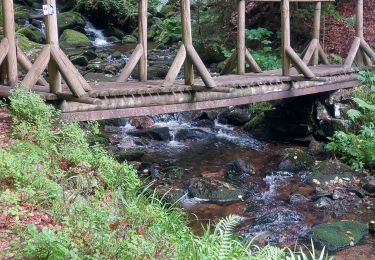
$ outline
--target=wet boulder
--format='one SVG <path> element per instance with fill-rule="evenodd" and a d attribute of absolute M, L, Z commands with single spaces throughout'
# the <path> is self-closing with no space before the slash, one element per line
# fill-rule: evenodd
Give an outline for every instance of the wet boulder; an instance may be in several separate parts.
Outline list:
<path fill-rule="evenodd" d="M 187 193 L 186 191 L 180 188 L 167 184 L 162 184 L 155 187 L 155 192 L 158 197 L 167 202 L 170 203 L 182 202 L 185 196 L 186 198 Z"/>
<path fill-rule="evenodd" d="M 352 246 L 358 243 L 368 232 L 367 226 L 364 224 L 357 221 L 336 221 L 336 222 L 321 224 L 316 226 L 312 228 L 311 233 L 311 237 L 314 242 L 319 243 L 323 246 L 330 251 L 336 251 L 346 247 Z"/>
<path fill-rule="evenodd" d="M 307 182 L 312 184 L 315 183 L 323 183 L 332 181 L 338 178 L 352 178 L 354 174 L 354 171 L 348 166 L 336 160 L 326 160 L 328 161 L 323 161 L 318 163 L 313 167 L 312 172 L 312 173 L 307 176 Z"/>
<path fill-rule="evenodd" d="M 218 115 L 218 122 L 222 124 L 228 124 L 236 126 L 242 126 L 246 124 L 246 123 L 250 121 L 250 116 L 246 111 L 238 109 L 234 109 L 236 110 L 228 110 L 223 112 Z"/>
<path fill-rule="evenodd" d="M 152 140 L 161 141 L 170 141 L 171 139 L 170 132 L 168 127 L 162 127 L 160 128 L 151 128 L 136 130 L 127 132 L 129 135 L 142 138 L 147 138 Z"/>
<path fill-rule="evenodd" d="M 225 175 L 225 178 L 232 181 L 239 181 L 245 177 L 250 175 L 254 175 L 255 174 L 255 170 L 252 164 L 242 159 L 237 159 L 227 165 L 227 171 Z"/>
<path fill-rule="evenodd" d="M 183 177 L 185 170 L 183 168 L 176 166 L 169 166 L 162 170 L 163 173 L 162 174 L 164 179 L 169 179 L 173 180 L 180 179 Z"/>
<path fill-rule="evenodd" d="M 179 141 L 198 140 L 202 140 L 212 138 L 216 135 L 209 133 L 203 130 L 194 128 L 189 128 L 187 129 L 180 129 L 176 132 L 175 136 L 175 140 Z"/>
<path fill-rule="evenodd" d="M 323 210 L 327 210 L 332 208 L 334 203 L 333 200 L 327 197 L 322 197 L 315 201 L 313 205 L 314 209 Z"/>
<path fill-rule="evenodd" d="M 77 55 L 79 56 L 74 56 L 70 58 L 71 61 L 74 65 L 81 66 L 83 67 L 88 65 L 88 61 L 86 57 L 81 55 Z"/>
<path fill-rule="evenodd" d="M 154 121 L 151 117 L 145 116 L 141 117 L 136 117 L 130 118 L 130 125 L 131 125 L 138 129 L 142 129 L 149 128 L 153 127 L 154 123 Z"/>
<path fill-rule="evenodd" d="M 207 119 L 201 119 L 203 120 L 198 120 L 194 122 L 192 122 L 192 126 L 196 127 L 207 128 L 211 129 L 215 127 L 215 122 L 213 120 Z"/>
<path fill-rule="evenodd" d="M 304 171 L 310 171 L 315 163 L 315 159 L 313 156 L 306 152 L 302 150 L 294 148 L 287 148 L 282 152 L 281 157 L 282 157 L 281 161 L 279 165 L 279 170 L 284 171 L 297 172 Z"/>
<path fill-rule="evenodd" d="M 296 193 L 291 195 L 289 200 L 291 204 L 303 204 L 309 201 L 310 200 L 303 195 L 298 193 Z"/>
<path fill-rule="evenodd" d="M 92 44 L 89 38 L 84 34 L 75 30 L 67 29 L 61 35 L 59 40 L 61 47 L 67 49 L 67 48 L 86 47 L 91 46 Z"/>
<path fill-rule="evenodd" d="M 205 200 L 213 202 L 228 202 L 241 200 L 245 195 L 241 189 L 223 181 L 218 180 L 214 179 L 204 178 L 194 178 L 190 180 L 189 193 L 194 197 Z"/>
<path fill-rule="evenodd" d="M 67 29 L 72 29 L 80 31 L 82 31 L 86 24 L 86 21 L 84 17 L 79 13 L 73 11 L 69 11 L 69 12 L 58 13 L 57 15 L 58 21 L 58 28 L 60 33 Z"/>
<path fill-rule="evenodd" d="M 28 26 L 22 28 L 18 30 L 17 31 L 18 34 L 21 34 L 27 37 L 30 41 L 42 44 L 45 43 L 45 36 L 39 29 L 32 25 L 28 25 Z"/>
<path fill-rule="evenodd" d="M 371 177 L 367 179 L 363 187 L 363 189 L 369 193 L 375 193 L 375 178 L 373 177 Z"/>
<path fill-rule="evenodd" d="M 115 153 L 115 157 L 119 162 L 128 161 L 141 161 L 144 155 L 145 155 L 145 151 L 142 149 L 125 149 L 127 150 L 118 151 Z"/>
<path fill-rule="evenodd" d="M 315 140 L 311 140 L 309 144 L 308 151 L 311 155 L 322 155 L 327 153 L 327 151 L 324 146 L 324 144 Z"/>

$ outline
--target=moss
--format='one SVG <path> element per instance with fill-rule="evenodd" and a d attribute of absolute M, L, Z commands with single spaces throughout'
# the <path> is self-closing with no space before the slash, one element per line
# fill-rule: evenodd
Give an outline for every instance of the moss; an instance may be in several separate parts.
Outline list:
<path fill-rule="evenodd" d="M 135 36 L 131 35 L 127 35 L 123 37 L 122 40 L 123 43 L 137 43 L 137 38 Z"/>
<path fill-rule="evenodd" d="M 212 179 L 198 178 L 194 178 L 190 180 L 189 192 L 190 190 L 191 195 L 197 198 L 211 201 L 212 202 L 224 202 L 235 201 L 240 200 L 240 198 L 245 196 L 244 192 L 240 189 L 228 183 L 217 180 Z"/>
<path fill-rule="evenodd" d="M 89 38 L 85 35 L 82 33 L 70 29 L 66 29 L 61 36 L 59 41 L 62 48 L 69 48 L 82 47 L 91 46 L 91 42 Z"/>
<path fill-rule="evenodd" d="M 29 15 L 35 14 L 35 12 L 32 8 L 26 7 L 28 6 L 18 4 L 14 4 L 15 16 L 16 23 L 17 22 L 22 20 L 26 20 L 31 16 Z"/>
<path fill-rule="evenodd" d="M 361 223 L 357 221 L 340 221 L 336 222 L 323 224 L 318 225 L 312 228 L 311 232 L 311 236 L 314 241 L 319 243 L 324 246 L 330 251 L 335 251 L 349 246 L 353 243 L 356 244 L 367 234 L 368 230 L 366 225 Z"/>
<path fill-rule="evenodd" d="M 352 178 L 354 173 L 352 169 L 348 166 L 338 161 L 333 160 L 329 160 L 327 161 L 323 161 L 314 166 L 312 170 L 312 174 L 309 175 L 306 182 L 313 183 L 314 178 L 315 179 L 322 183 L 327 182 L 333 180 L 337 177 L 342 178 Z"/>
<path fill-rule="evenodd" d="M 38 43 L 42 43 L 45 41 L 45 37 L 43 33 L 37 28 L 34 26 L 30 25 L 30 26 L 25 27 L 18 30 L 17 33 L 21 34 L 25 36 L 31 41 Z"/>
<path fill-rule="evenodd" d="M 59 13 L 58 16 L 58 27 L 60 32 L 62 32 L 67 29 L 73 29 L 81 27 L 82 28 L 85 26 L 86 22 L 85 18 L 80 14 L 76 12 L 72 11 L 68 11 L 70 12 Z"/>
<path fill-rule="evenodd" d="M 35 60 L 40 52 L 43 46 L 42 45 L 29 40 L 27 37 L 22 34 L 17 33 L 16 35 L 18 47 L 32 60 Z"/>
<path fill-rule="evenodd" d="M 288 148 L 283 151 L 282 158 L 282 160 L 279 166 L 279 169 L 283 171 L 303 171 L 310 170 L 313 166 L 315 162 L 315 158 L 311 155 L 306 152 L 299 149 L 289 148 Z"/>

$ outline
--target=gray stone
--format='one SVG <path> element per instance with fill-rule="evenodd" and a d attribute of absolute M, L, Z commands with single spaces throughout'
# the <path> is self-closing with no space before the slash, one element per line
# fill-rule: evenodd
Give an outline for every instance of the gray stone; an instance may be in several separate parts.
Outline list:
<path fill-rule="evenodd" d="M 214 179 L 202 178 L 194 178 L 190 180 L 189 191 L 192 196 L 200 199 L 207 200 L 213 202 L 224 202 L 237 201 L 242 199 L 245 195 L 241 189 L 234 186 L 226 182 Z"/>
<path fill-rule="evenodd" d="M 375 178 L 371 179 L 370 179 L 364 184 L 363 189 L 368 192 L 371 193 L 375 193 Z"/>
<path fill-rule="evenodd" d="M 219 114 L 218 118 L 218 122 L 222 124 L 228 124 L 238 126 L 242 126 L 246 124 L 246 123 L 250 121 L 250 116 L 246 111 L 238 109 L 234 109 L 236 110 L 231 110 L 225 111 Z"/>
<path fill-rule="evenodd" d="M 197 140 L 207 139 L 215 137 L 215 135 L 211 133 L 206 132 L 206 131 L 199 129 L 190 128 L 188 129 L 180 129 L 176 132 L 175 136 L 175 140 L 178 141 Z"/>
<path fill-rule="evenodd" d="M 88 61 L 86 57 L 82 56 L 74 56 L 70 58 L 71 62 L 75 65 L 81 66 L 83 67 L 88 65 Z"/>
<path fill-rule="evenodd" d="M 154 140 L 161 141 L 170 141 L 171 139 L 170 133 L 168 127 L 162 127 L 160 128 L 153 128 L 143 129 L 135 131 L 131 131 L 127 132 L 127 134 L 138 137 L 142 137 Z"/>
<path fill-rule="evenodd" d="M 307 182 L 311 184 L 315 183 L 314 182 L 314 179 L 322 183 L 333 181 L 336 177 L 341 178 L 352 178 L 354 174 L 353 170 L 348 166 L 336 160 L 326 160 L 328 161 L 323 161 L 318 163 L 318 164 L 313 167 L 312 172 L 308 177 L 307 175 Z"/>
<path fill-rule="evenodd" d="M 297 193 L 296 194 L 292 194 L 290 198 L 290 203 L 293 204 L 302 204 L 307 202 L 308 200 L 309 202 L 308 197 L 307 199 L 304 195 Z"/>
<path fill-rule="evenodd" d="M 315 140 L 311 140 L 308 148 L 308 152 L 313 155 L 321 155 L 325 153 L 326 153 L 326 151 L 323 143 L 319 142 Z"/>
<path fill-rule="evenodd" d="M 253 175 L 255 174 L 255 170 L 252 164 L 242 159 L 238 159 L 234 161 L 227 165 L 227 171 L 225 175 L 225 178 L 233 181 L 239 181 L 243 178 L 249 175 Z"/>
<path fill-rule="evenodd" d="M 282 157 L 281 161 L 279 165 L 279 170 L 284 171 L 298 172 L 299 171 L 306 171 L 311 170 L 315 162 L 315 158 L 306 152 L 302 150 L 294 148 L 286 148 L 282 153 Z"/>
<path fill-rule="evenodd" d="M 326 210 L 332 208 L 333 204 L 333 200 L 330 199 L 326 197 L 322 197 L 319 199 L 315 202 L 314 201 L 313 207 L 316 209 L 322 210 Z"/>

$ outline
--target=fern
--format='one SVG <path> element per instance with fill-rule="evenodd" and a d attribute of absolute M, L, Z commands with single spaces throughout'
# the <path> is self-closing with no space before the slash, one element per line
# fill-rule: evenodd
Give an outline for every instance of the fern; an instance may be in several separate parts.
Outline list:
<path fill-rule="evenodd" d="M 358 119 L 362 117 L 362 113 L 358 110 L 354 109 L 351 109 L 347 111 L 347 115 L 352 122 L 353 120 L 353 122 L 358 120 Z"/>
<path fill-rule="evenodd" d="M 226 259 L 227 259 L 232 246 L 232 241 L 233 231 L 236 226 L 240 221 L 240 217 L 235 215 L 231 215 L 226 218 L 220 221 L 218 224 L 215 229 L 215 233 L 219 233 L 220 241 L 219 239 L 218 248 L 219 248 L 218 253 L 217 259 L 221 260 Z"/>
<path fill-rule="evenodd" d="M 352 100 L 357 104 L 359 108 L 363 109 L 368 110 L 371 112 L 375 112 L 375 105 L 369 103 L 362 99 L 358 98 L 353 98 Z"/>

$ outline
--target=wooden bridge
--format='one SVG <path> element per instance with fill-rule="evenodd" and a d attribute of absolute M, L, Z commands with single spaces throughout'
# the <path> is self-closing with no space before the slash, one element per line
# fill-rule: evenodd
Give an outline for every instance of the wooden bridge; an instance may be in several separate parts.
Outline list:
<path fill-rule="evenodd" d="M 236 50 L 226 65 L 221 76 L 212 77 L 194 48 L 192 38 L 190 7 L 190 0 L 180 0 L 181 8 L 183 42 L 165 80 L 147 81 L 147 0 L 139 0 L 139 42 L 128 62 L 115 82 L 90 83 L 85 80 L 59 47 L 55 0 L 44 0 L 46 32 L 47 43 L 33 65 L 17 46 L 15 34 L 13 0 L 2 0 L 4 20 L 4 37 L 0 44 L 0 96 L 8 97 L 11 89 L 20 83 L 39 94 L 47 101 L 59 106 L 67 118 L 81 120 L 94 120 L 208 109 L 246 104 L 305 95 L 352 87 L 357 84 L 357 73 L 363 67 L 370 68 L 375 60 L 375 53 L 364 39 L 363 26 L 363 0 L 357 0 L 356 17 L 356 36 L 353 40 L 353 44 L 343 66 L 330 65 L 320 42 L 320 28 L 322 3 L 331 0 L 247 0 L 257 2 L 280 2 L 281 10 L 282 56 L 282 70 L 262 71 L 245 46 L 245 0 L 237 0 L 238 7 L 237 44 Z M 290 5 L 294 2 L 302 2 L 315 5 L 314 28 L 311 41 L 301 57 L 292 49 L 290 39 Z M 127 81 L 138 63 L 140 81 Z M 18 79 L 18 65 L 27 74 L 23 79 Z M 176 80 L 178 73 L 184 66 L 184 80 Z M 250 64 L 251 73 L 245 73 L 245 62 Z M 236 64 L 237 74 L 228 75 Z M 200 77 L 194 80 L 194 68 Z M 48 80 L 43 78 L 48 75 Z"/>

